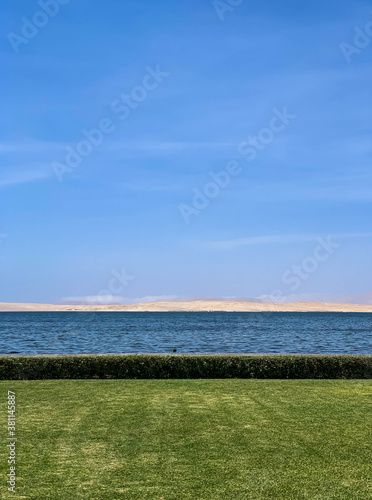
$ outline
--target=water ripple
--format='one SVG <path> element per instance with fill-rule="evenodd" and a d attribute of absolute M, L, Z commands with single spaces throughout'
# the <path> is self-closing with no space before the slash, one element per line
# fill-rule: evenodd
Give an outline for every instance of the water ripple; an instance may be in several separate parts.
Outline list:
<path fill-rule="evenodd" d="M 0 312 L 0 354 L 103 353 L 172 353 L 174 348 L 179 353 L 240 353 L 244 352 L 257 353 L 323 353 L 346 354 L 372 354 L 372 313 L 296 313 L 202 312 L 198 313 L 182 312 L 134 312 L 103 312 L 97 313 L 75 312 Z"/>

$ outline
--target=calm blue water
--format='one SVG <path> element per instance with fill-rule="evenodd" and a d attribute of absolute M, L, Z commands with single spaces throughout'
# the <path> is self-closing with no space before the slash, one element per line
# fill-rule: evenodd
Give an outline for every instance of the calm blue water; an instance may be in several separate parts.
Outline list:
<path fill-rule="evenodd" d="M 298 313 L 202 312 L 198 313 L 188 312 L 106 312 L 95 313 L 87 312 L 0 312 L 0 354 L 102 353 L 170 353 L 175 348 L 180 353 L 249 353 L 327 353 L 372 354 L 372 313 Z"/>

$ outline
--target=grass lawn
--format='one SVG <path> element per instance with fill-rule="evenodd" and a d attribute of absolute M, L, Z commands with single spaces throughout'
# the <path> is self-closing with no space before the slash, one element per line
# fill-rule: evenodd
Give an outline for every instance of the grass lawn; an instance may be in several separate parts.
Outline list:
<path fill-rule="evenodd" d="M 3 396 L 3 442 L 1 460 L 2 478 L 0 498 L 65 500 L 72 499 L 175 499 L 362 499 L 372 498 L 371 470 L 372 426 L 372 381 L 348 380 L 56 380 L 52 381 L 32 381 L 0 382 Z M 7 390 L 16 391 L 17 417 L 17 480 L 16 493 L 7 493 L 5 474 L 9 472 L 6 454 L 6 406 Z"/>

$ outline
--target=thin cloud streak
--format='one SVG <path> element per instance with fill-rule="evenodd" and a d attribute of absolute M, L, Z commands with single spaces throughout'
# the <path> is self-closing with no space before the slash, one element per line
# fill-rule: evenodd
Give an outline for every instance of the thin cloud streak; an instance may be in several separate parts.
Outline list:
<path fill-rule="evenodd" d="M 2 176 L 2 178 L 0 181 L 0 187 L 14 186 L 17 185 L 44 180 L 49 177 L 48 172 L 44 171 L 22 171 L 20 172 L 12 172 L 6 176 Z"/>
<path fill-rule="evenodd" d="M 111 143 L 107 146 L 109 150 L 126 150 L 135 151 L 158 152 L 170 153 L 179 152 L 186 150 L 197 150 L 201 149 L 206 150 L 211 150 L 229 148 L 235 145 L 231 143 L 221 142 L 182 142 L 144 141 L 122 142 L 116 141 Z"/>
<path fill-rule="evenodd" d="M 65 297 L 61 299 L 61 303 L 68 304 L 102 305 L 117 304 L 127 305 L 150 302 L 165 301 L 173 300 L 177 298 L 177 295 L 172 295 L 146 296 L 138 298 L 130 298 L 121 296 L 109 295 L 93 295 L 90 296 Z"/>
<path fill-rule="evenodd" d="M 170 185 L 158 183 L 159 184 L 153 183 L 154 184 L 149 183 L 141 182 L 136 183 L 128 183 L 116 184 L 116 187 L 120 187 L 126 190 L 141 192 L 155 193 L 159 192 L 160 193 L 164 192 L 169 193 L 181 191 L 183 187 L 179 184 L 170 184 Z"/>
<path fill-rule="evenodd" d="M 4 142 L 0 143 L 0 153 L 23 153 L 42 152 L 46 150 L 55 149 L 61 149 L 66 144 L 61 142 L 41 141 L 26 141 L 22 142 Z"/>
<path fill-rule="evenodd" d="M 221 241 L 215 241 L 207 242 L 206 244 L 209 248 L 229 250 L 242 247 L 266 244 L 285 243 L 298 243 L 310 241 L 314 241 L 322 235 L 304 235 L 286 235 L 280 236 L 276 235 L 262 236 L 243 238 Z M 345 239 L 368 238 L 372 237 L 372 233 L 342 233 L 329 235 L 334 239 Z"/>

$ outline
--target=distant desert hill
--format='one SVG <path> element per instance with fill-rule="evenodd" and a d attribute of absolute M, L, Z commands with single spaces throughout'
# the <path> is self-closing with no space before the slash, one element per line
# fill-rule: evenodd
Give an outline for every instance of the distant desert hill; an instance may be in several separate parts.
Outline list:
<path fill-rule="evenodd" d="M 198 312 L 205 311 L 248 312 L 318 312 L 372 312 L 372 305 L 367 305 L 347 303 L 298 302 L 292 303 L 278 303 L 248 302 L 241 300 L 234 301 L 224 300 L 202 300 L 184 301 L 180 302 L 176 301 L 166 301 L 150 302 L 127 305 L 119 305 L 115 304 L 109 305 L 41 304 L 23 303 L 0 303 L 0 312 L 7 312 L 58 311 L 126 311 L 131 312 L 140 311 L 144 312 L 149 311 L 183 311 Z"/>

